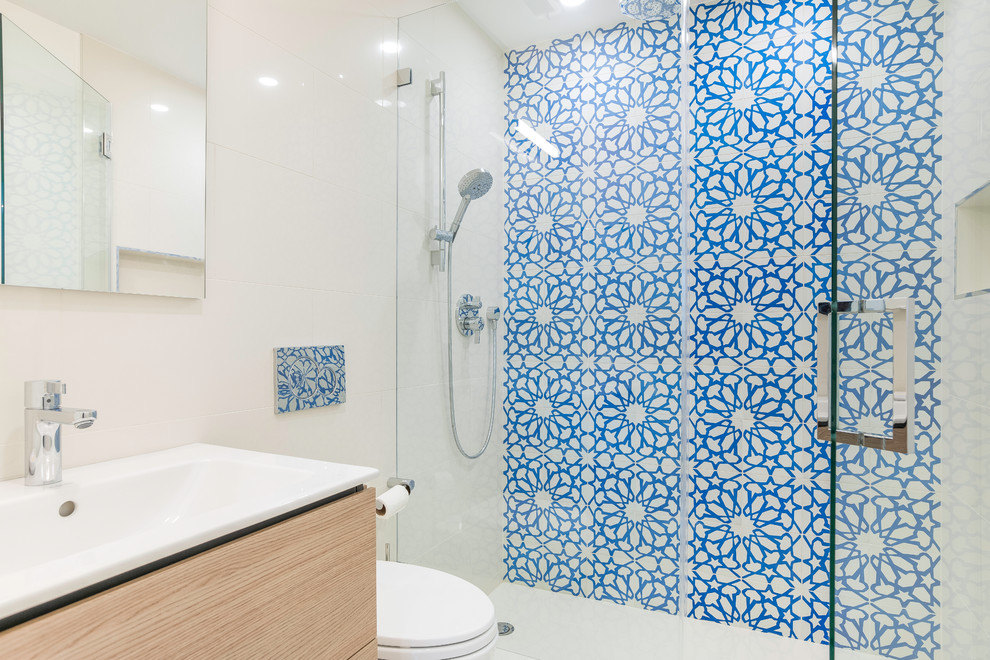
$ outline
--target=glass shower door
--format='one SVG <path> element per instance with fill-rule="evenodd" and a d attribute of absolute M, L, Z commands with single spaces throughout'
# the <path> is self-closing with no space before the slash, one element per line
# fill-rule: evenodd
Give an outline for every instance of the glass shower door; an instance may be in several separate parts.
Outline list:
<path fill-rule="evenodd" d="M 838 658 L 846 648 L 885 658 L 935 658 L 939 640 L 937 515 L 941 496 L 937 471 L 940 436 L 942 271 L 941 123 L 939 89 L 942 6 L 937 0 L 856 3 L 840 0 L 833 5 L 837 59 L 833 81 L 832 280 L 830 295 L 818 305 L 819 346 L 830 347 L 819 371 L 819 392 L 830 392 L 818 402 L 819 439 L 831 444 L 832 493 L 831 584 L 832 648 Z"/>

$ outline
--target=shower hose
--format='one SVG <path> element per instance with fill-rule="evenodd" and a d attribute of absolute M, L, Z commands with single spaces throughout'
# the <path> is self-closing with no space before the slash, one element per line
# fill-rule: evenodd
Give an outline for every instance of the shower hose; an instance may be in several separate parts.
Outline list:
<path fill-rule="evenodd" d="M 482 456 L 489 446 L 493 430 L 495 413 L 495 364 L 497 333 L 497 320 L 491 319 L 490 334 L 489 385 L 490 394 L 488 407 L 489 409 L 487 430 L 483 446 L 477 453 L 472 454 L 465 450 L 460 439 L 456 419 L 453 372 L 453 355 L 452 351 L 453 335 L 453 302 L 452 298 L 453 262 L 452 242 L 447 245 L 447 341 L 448 391 L 449 411 L 451 428 L 455 444 L 461 455 L 468 459 L 474 460 Z"/>

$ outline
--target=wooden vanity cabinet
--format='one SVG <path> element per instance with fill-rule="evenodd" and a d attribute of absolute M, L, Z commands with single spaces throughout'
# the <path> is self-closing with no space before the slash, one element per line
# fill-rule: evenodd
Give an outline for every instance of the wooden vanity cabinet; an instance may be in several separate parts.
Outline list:
<path fill-rule="evenodd" d="M 0 657 L 5 659 L 106 658 L 206 658 L 210 659 L 285 658 L 344 660 L 351 658 L 374 660 L 377 656 L 376 625 L 375 490 L 365 489 L 147 574 L 24 623 L 0 633 Z"/>

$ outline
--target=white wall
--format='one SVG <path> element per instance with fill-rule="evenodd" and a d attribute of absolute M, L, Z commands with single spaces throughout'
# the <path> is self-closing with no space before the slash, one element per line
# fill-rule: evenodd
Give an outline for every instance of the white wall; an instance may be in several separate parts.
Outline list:
<path fill-rule="evenodd" d="M 986 655 L 990 640 L 990 496 L 990 292 L 961 298 L 947 295 L 944 312 L 946 330 L 944 380 L 946 393 L 942 450 L 943 499 L 941 540 L 942 556 L 942 650 L 945 660 L 967 660 Z M 946 276 L 951 288 L 955 283 L 955 204 L 978 188 L 990 184 L 990 4 L 982 0 L 965 0 L 945 4 L 944 71 L 944 209 Z"/>
<path fill-rule="evenodd" d="M 394 56 L 384 55 L 379 44 L 387 37 L 394 39 L 396 25 L 379 0 L 338 0 L 316 4 L 303 0 L 212 0 L 209 13 L 207 299 L 201 301 L 0 286 L 0 478 L 20 477 L 23 458 L 23 380 L 60 377 L 69 385 L 65 405 L 94 407 L 100 412 L 97 425 L 86 431 L 64 431 L 65 464 L 72 466 L 194 442 L 205 442 L 374 466 L 387 478 L 394 473 L 395 393 L 395 189 L 396 115 L 374 101 L 394 97 Z M 348 400 L 342 406 L 275 416 L 272 351 L 275 346 L 344 343 L 347 352 Z M 280 80 L 278 88 L 261 87 L 256 79 L 266 74 Z"/>
<path fill-rule="evenodd" d="M 0 0 L 0 12 L 26 33 L 30 35 L 58 59 L 73 71 L 79 73 L 81 69 L 81 35 L 77 32 L 53 22 L 33 12 L 27 10 L 8 0 Z"/>
<path fill-rule="evenodd" d="M 500 583 L 503 575 L 503 480 L 504 323 L 499 325 L 494 424 L 491 446 L 479 461 L 466 460 L 457 452 L 450 428 L 447 395 L 446 276 L 431 265 L 428 231 L 437 224 L 439 209 L 439 102 L 431 93 L 431 81 L 445 70 L 447 83 L 447 197 L 448 223 L 452 221 L 459 203 L 458 182 L 467 171 L 483 166 L 495 176 L 492 191 L 470 205 L 455 243 L 453 298 L 469 293 L 481 297 L 485 306 L 505 307 L 503 291 L 504 201 L 504 106 L 502 73 L 505 67 L 503 52 L 455 5 L 446 5 L 400 20 L 400 66 L 412 68 L 413 84 L 399 90 L 398 343 L 398 470 L 418 482 L 410 507 L 398 518 L 399 559 L 452 572 L 489 591 Z M 481 346 L 455 333 L 453 339 L 454 386 L 459 435 L 466 450 L 475 454 L 484 443 L 490 406 L 490 333 L 486 330 Z"/>

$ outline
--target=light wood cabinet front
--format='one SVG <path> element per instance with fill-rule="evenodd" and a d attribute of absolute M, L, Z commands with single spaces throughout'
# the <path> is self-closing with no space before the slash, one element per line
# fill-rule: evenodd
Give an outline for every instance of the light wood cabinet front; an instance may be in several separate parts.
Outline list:
<path fill-rule="evenodd" d="M 202 553 L 0 633 L 0 657 L 5 659 L 108 658 L 315 658 L 338 659 L 375 657 L 376 642 L 375 523 L 373 488 L 365 490 Z"/>

